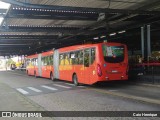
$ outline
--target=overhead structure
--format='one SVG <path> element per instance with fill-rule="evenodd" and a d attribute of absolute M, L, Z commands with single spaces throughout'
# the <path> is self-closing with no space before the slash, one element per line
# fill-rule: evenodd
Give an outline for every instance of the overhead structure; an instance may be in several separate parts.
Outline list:
<path fill-rule="evenodd" d="M 0 31 L 0 56 L 15 55 L 26 55 L 49 50 L 53 48 L 58 48 L 75 44 L 81 44 L 90 41 L 95 42 L 99 42 L 106 39 L 109 41 L 113 41 L 118 40 L 121 42 L 126 43 L 129 47 L 134 49 L 134 44 L 141 43 L 141 28 L 145 25 L 150 25 L 151 34 L 151 38 L 154 37 L 155 43 L 160 36 L 158 33 L 160 30 L 159 28 L 160 24 L 160 0 L 154 0 L 151 1 L 147 0 L 134 0 L 130 1 L 126 0 L 80 0 L 72 0 L 68 1 L 64 0 L 0 0 L 0 1 L 5 2 L 10 4 L 8 8 L 0 8 L 0 18 L 1 22 Z M 136 40 L 133 41 L 133 35 Z M 141 45 L 137 46 L 141 48 Z"/>

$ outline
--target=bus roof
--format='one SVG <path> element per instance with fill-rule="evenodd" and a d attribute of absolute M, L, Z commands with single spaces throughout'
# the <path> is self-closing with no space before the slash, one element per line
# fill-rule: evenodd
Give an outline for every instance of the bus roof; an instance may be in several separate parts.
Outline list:
<path fill-rule="evenodd" d="M 38 54 L 33 54 L 35 55 L 30 55 L 25 58 L 37 58 L 38 56 Z"/>
<path fill-rule="evenodd" d="M 48 56 L 53 54 L 53 50 L 51 50 L 49 51 L 40 53 L 43 55 L 41 56 Z"/>
<path fill-rule="evenodd" d="M 81 49 L 86 48 L 95 47 L 102 44 L 111 45 L 116 45 L 114 46 L 120 45 L 124 45 L 124 44 L 113 42 L 105 42 L 101 43 L 89 44 L 75 45 L 61 48 L 58 49 L 60 52 L 69 51 Z M 41 56 L 45 56 L 52 55 L 54 52 L 54 50 L 50 50 L 50 51 L 40 53 L 38 53 L 43 55 Z M 35 55 L 30 55 L 25 58 L 37 58 L 38 56 L 38 54 L 33 54 Z"/>
<path fill-rule="evenodd" d="M 102 43 L 88 44 L 77 45 L 65 47 L 64 48 L 60 48 L 58 49 L 60 52 L 69 51 L 81 49 L 86 48 L 95 47 L 99 45 L 105 44 L 110 45 L 114 45 L 112 46 L 116 45 L 115 46 L 121 45 L 125 45 L 124 44 L 113 42 L 105 42 L 107 43 Z"/>

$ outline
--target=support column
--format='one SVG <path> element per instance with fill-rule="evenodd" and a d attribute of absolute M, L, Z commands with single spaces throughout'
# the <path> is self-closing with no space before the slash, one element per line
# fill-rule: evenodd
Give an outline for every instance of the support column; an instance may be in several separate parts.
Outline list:
<path fill-rule="evenodd" d="M 144 58 L 144 27 L 141 27 L 141 48 L 142 58 Z"/>
<path fill-rule="evenodd" d="M 148 60 L 149 62 L 149 57 L 151 57 L 151 46 L 150 33 L 150 25 L 147 25 L 147 54 Z"/>

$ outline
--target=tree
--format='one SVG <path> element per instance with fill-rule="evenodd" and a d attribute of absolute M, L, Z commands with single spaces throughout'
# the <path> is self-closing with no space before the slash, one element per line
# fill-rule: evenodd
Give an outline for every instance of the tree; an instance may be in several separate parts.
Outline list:
<path fill-rule="evenodd" d="M 6 65 L 9 66 L 12 64 L 16 64 L 11 58 L 6 61 Z"/>

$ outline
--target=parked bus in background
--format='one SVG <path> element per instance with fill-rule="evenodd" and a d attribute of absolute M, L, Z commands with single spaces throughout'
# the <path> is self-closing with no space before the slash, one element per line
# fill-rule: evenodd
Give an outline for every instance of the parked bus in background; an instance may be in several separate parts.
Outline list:
<path fill-rule="evenodd" d="M 96 44 L 77 45 L 73 46 L 67 47 L 54 50 L 53 59 L 53 66 L 54 70 L 52 72 L 53 74 L 50 73 L 50 77 L 52 80 L 56 79 L 70 81 L 74 83 L 76 85 L 78 85 L 78 83 L 89 84 L 93 84 L 97 82 L 105 81 L 120 80 L 127 80 L 128 78 L 128 54 L 126 45 L 118 43 L 98 43 Z M 41 64 L 40 68 L 42 69 L 44 66 L 41 62 L 37 64 Z M 38 55 L 40 57 L 42 53 Z M 46 76 L 41 76 L 44 77 Z"/>

